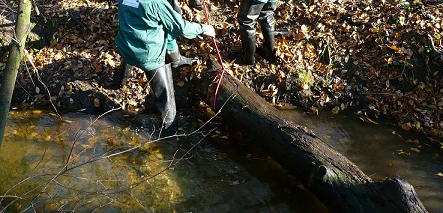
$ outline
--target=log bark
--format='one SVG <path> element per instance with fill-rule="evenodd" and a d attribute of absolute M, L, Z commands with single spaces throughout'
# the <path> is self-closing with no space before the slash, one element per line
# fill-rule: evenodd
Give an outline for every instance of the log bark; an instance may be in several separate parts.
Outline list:
<path fill-rule="evenodd" d="M 252 90 L 230 75 L 225 75 L 218 93 L 215 109 L 217 112 L 220 106 L 226 102 L 221 113 L 222 118 L 226 125 L 230 125 L 241 130 L 256 139 L 256 143 L 262 146 L 268 151 L 269 155 L 300 180 L 306 188 L 313 192 L 332 212 L 427 212 L 411 184 L 397 178 L 391 178 L 378 182 L 373 180 L 365 174 L 353 163 L 344 156 L 334 150 L 307 128 L 286 120 L 278 110 L 258 95 Z M 213 105 L 215 84 L 212 80 L 216 76 L 215 72 L 208 72 L 200 90 L 209 105 Z M 217 67 L 211 69 L 217 70 Z"/>
<path fill-rule="evenodd" d="M 0 144 L 2 143 L 5 128 L 10 106 L 14 88 L 18 70 L 21 62 L 26 40 L 30 30 L 30 24 L 31 4 L 30 0 L 20 0 L 19 7 L 18 16 L 16 25 L 15 30 L 15 40 L 12 41 L 10 47 L 10 51 L 7 65 L 7 69 L 3 73 L 0 83 Z"/>

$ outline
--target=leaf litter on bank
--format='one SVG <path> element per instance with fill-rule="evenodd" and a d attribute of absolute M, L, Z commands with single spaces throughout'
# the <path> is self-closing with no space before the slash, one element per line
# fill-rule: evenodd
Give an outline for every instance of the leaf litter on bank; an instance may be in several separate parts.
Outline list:
<path fill-rule="evenodd" d="M 236 77 L 270 101 L 278 105 L 290 103 L 300 106 L 309 111 L 330 110 L 336 113 L 349 108 L 357 109 L 371 121 L 386 117 L 396 122 L 405 130 L 421 132 L 439 138 L 443 137 L 443 123 L 441 119 L 443 108 L 443 92 L 442 86 L 443 54 L 437 51 L 443 48 L 443 4 L 438 1 L 334 1 L 330 0 L 310 1 L 280 1 L 276 13 L 277 29 L 287 28 L 291 34 L 284 37 L 278 36 L 276 42 L 276 51 L 279 61 L 276 65 L 271 65 L 257 55 L 257 66 L 241 66 L 232 53 L 241 49 L 236 15 L 239 8 L 239 1 L 211 1 L 210 9 L 211 17 L 210 23 L 216 27 L 218 40 L 225 66 L 230 74 Z M 66 94 L 59 91 L 68 81 L 81 80 L 107 83 L 120 68 L 121 60 L 113 45 L 117 27 L 116 6 L 113 1 L 87 0 L 63 0 L 59 1 L 41 0 L 37 2 L 47 20 L 52 20 L 54 27 L 51 43 L 43 48 L 31 51 L 33 59 L 53 94 Z M 181 39 L 180 44 L 183 55 L 200 57 L 202 63 L 181 69 L 178 83 L 182 86 L 192 78 L 198 78 L 205 67 L 208 52 L 216 54 L 210 40 L 189 40 Z M 132 109 L 142 108 L 148 80 L 142 72 L 135 72 L 122 88 L 111 92 L 116 101 Z M 185 19 L 204 22 L 204 12 L 187 7 L 187 1 L 181 1 Z M 24 82 L 30 82 L 29 77 L 23 71 L 19 79 Z M 261 34 L 257 34 L 258 44 L 263 40 Z"/>

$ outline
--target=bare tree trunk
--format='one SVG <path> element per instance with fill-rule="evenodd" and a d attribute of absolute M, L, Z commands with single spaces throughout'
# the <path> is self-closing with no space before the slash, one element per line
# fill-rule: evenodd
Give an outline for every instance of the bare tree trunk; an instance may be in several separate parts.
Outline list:
<path fill-rule="evenodd" d="M 427 212 L 411 185 L 405 181 L 395 178 L 382 181 L 374 181 L 360 170 L 355 164 L 329 146 L 307 128 L 287 120 L 279 111 L 249 88 L 230 75 L 225 75 L 219 91 L 215 108 L 216 112 L 225 102 L 221 115 L 225 124 L 239 129 L 257 140 L 254 141 L 265 148 L 269 155 L 294 175 L 329 208 L 330 212 Z M 208 79 L 201 81 L 201 96 L 206 98 L 207 103 L 213 105 L 215 86 L 212 80 L 215 72 L 208 74 Z"/>
<path fill-rule="evenodd" d="M 3 77 L 0 82 L 0 144 L 2 143 L 10 106 L 14 88 L 18 70 L 21 62 L 26 40 L 30 30 L 30 21 L 31 7 L 32 5 L 30 0 L 20 0 L 18 16 L 15 29 L 15 38 L 11 41 L 10 50 L 7 67 L 3 74 Z"/>

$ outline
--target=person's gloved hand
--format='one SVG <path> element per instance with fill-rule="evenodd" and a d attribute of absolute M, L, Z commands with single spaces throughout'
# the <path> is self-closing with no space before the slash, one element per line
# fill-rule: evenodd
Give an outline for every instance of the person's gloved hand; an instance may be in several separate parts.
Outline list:
<path fill-rule="evenodd" d="M 210 25 L 204 24 L 202 24 L 202 28 L 203 32 L 202 34 L 207 36 L 214 37 L 215 37 L 216 34 L 215 31 L 214 27 Z"/>

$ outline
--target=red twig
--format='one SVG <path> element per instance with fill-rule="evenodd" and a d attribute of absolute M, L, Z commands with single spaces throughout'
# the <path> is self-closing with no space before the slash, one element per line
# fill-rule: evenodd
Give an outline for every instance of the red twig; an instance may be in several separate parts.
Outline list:
<path fill-rule="evenodd" d="M 212 40 L 214 47 L 216 50 L 218 63 L 221 65 L 221 75 L 219 80 L 218 81 L 214 96 L 214 100 L 213 102 L 214 110 L 216 107 L 216 102 L 218 94 L 219 88 L 223 79 L 224 73 L 225 73 L 225 69 L 223 63 L 220 51 L 218 45 L 217 46 L 217 41 L 215 37 L 213 37 Z M 203 7 L 207 24 L 209 24 L 210 17 L 209 14 L 208 8 L 205 0 L 203 2 Z M 209 4 L 209 0 L 207 0 L 208 2 Z"/>

